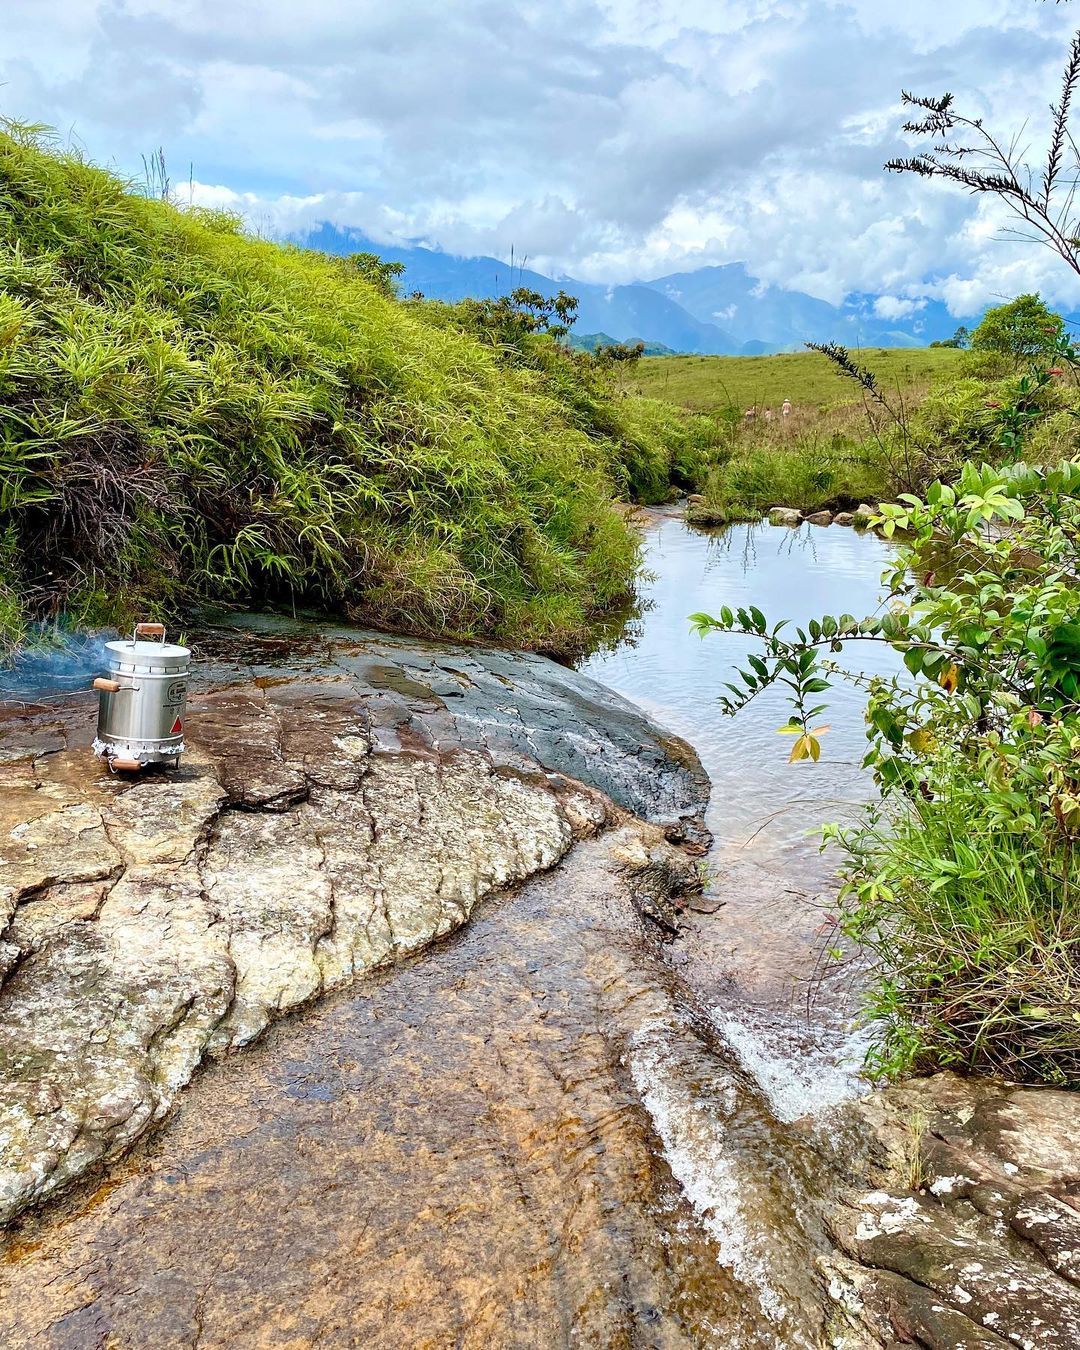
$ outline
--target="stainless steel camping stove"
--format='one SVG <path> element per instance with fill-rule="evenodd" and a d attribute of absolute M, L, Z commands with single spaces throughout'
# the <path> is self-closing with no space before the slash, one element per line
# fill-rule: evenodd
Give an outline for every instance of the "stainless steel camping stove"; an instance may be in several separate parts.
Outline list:
<path fill-rule="evenodd" d="M 137 771 L 152 763 L 175 767 L 185 749 L 183 729 L 191 651 L 183 646 L 165 644 L 165 625 L 145 622 L 135 627 L 132 639 L 106 643 L 108 674 L 92 681 L 100 696 L 97 736 L 93 746 L 95 753 L 106 759 L 113 770 Z"/>

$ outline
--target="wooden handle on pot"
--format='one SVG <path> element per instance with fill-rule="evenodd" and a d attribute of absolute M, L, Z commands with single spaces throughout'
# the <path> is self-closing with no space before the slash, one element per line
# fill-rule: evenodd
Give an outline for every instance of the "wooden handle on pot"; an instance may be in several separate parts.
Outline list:
<path fill-rule="evenodd" d="M 121 685 L 116 681 L 102 677 L 94 678 L 92 686 L 97 691 L 115 693 L 121 689 Z"/>
<path fill-rule="evenodd" d="M 116 758 L 112 758 L 109 762 L 109 766 L 112 770 L 131 771 L 139 771 L 142 767 L 141 761 L 136 759 Z"/>
<path fill-rule="evenodd" d="M 165 625 L 161 623 L 146 622 L 136 625 L 134 632 L 136 637 L 142 636 L 164 638 L 165 634 Z"/>

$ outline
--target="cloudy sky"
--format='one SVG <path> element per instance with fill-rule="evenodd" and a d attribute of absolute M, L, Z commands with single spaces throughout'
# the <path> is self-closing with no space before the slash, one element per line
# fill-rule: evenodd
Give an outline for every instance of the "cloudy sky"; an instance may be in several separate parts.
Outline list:
<path fill-rule="evenodd" d="M 508 0 L 0 0 L 0 114 L 51 124 L 97 159 L 130 174 L 160 144 L 185 197 L 190 163 L 196 199 L 241 210 L 262 231 L 281 235 L 331 220 L 385 241 L 415 239 L 459 253 L 528 254 L 531 266 L 593 280 L 619 281 L 740 259 L 760 278 L 835 301 L 856 289 L 879 293 L 898 312 L 922 294 L 945 299 L 959 316 L 1032 286 L 1062 303 L 1080 301 L 1067 269 L 1032 246 L 1001 241 L 990 205 L 881 171 L 882 160 L 904 149 L 897 95 L 902 87 L 934 93 L 949 89 L 1001 131 L 1021 130 L 1037 151 L 1072 28 L 1080 23 L 1080 6 L 1023 0 Z"/>

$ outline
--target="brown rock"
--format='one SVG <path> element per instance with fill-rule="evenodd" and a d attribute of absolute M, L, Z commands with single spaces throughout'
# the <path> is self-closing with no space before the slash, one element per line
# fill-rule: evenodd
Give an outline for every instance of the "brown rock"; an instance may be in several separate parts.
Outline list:
<path fill-rule="evenodd" d="M 924 1345 L 1020 1345 L 1063 1348 L 1080 1344 L 1080 1119 L 1075 1094 L 959 1079 L 945 1074 L 892 1088 L 848 1108 L 865 1130 L 864 1174 L 872 1189 L 848 1194 L 830 1223 L 847 1255 L 879 1273 L 871 1277 L 894 1333 L 917 1336 Z M 874 1159 L 873 1141 L 884 1148 Z M 892 1159 L 882 1174 L 882 1156 Z"/>
<path fill-rule="evenodd" d="M 716 528 L 728 524 L 729 518 L 727 512 L 720 507 L 712 506 L 703 501 L 692 501 L 685 514 L 685 520 L 687 524 L 702 528 Z"/>

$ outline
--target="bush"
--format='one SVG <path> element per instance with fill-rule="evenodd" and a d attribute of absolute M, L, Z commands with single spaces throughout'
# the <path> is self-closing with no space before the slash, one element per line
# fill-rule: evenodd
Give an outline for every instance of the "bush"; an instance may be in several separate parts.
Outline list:
<path fill-rule="evenodd" d="M 991 308 L 971 336 L 970 345 L 973 352 L 993 353 L 1010 359 L 1016 364 L 1028 363 L 1054 351 L 1064 332 L 1064 322 L 1060 316 L 1050 311 L 1037 294 L 1025 294 L 1003 305 Z"/>
<path fill-rule="evenodd" d="M 845 510 L 869 499 L 876 502 L 887 484 L 880 448 L 872 442 L 861 444 L 840 436 L 816 436 L 810 433 L 787 445 L 770 445 L 734 454 L 729 460 L 710 471 L 704 493 L 710 506 L 725 512 L 730 519 L 758 518 L 776 504 L 806 511 L 827 507 Z"/>
<path fill-rule="evenodd" d="M 870 1061 L 871 1072 L 890 1074 L 941 1067 L 1002 1073 L 1016 1079 L 1080 1087 L 1080 631 L 1074 590 L 1080 575 L 1080 461 L 1052 468 L 965 466 L 956 488 L 935 483 L 924 502 L 913 496 L 881 509 L 884 532 L 907 538 L 888 577 L 893 604 L 879 616 L 826 616 L 792 632 L 753 609 L 693 616 L 699 632 L 735 631 L 757 635 L 763 647 L 722 704 L 730 713 L 778 682 L 792 691 L 793 761 L 821 755 L 823 696 L 841 671 L 828 656 L 852 640 L 886 641 L 902 653 L 910 678 L 872 681 L 868 709 L 869 755 L 881 796 L 861 826 L 826 831 L 847 855 L 840 913 L 844 932 L 878 959 L 869 1006 L 883 1033 Z"/>
<path fill-rule="evenodd" d="M 1053 420 L 1057 436 L 1063 431 L 1062 413 L 1070 420 L 1070 411 L 1080 407 L 1076 386 L 1035 371 L 1023 376 L 992 380 L 969 376 L 946 383 L 933 390 L 911 417 L 913 439 L 926 449 L 928 471 L 923 482 L 952 477 L 970 455 L 993 460 L 1007 457 L 1014 448 L 1014 440 L 1010 435 L 1019 416 L 1021 437 L 1029 447 L 1038 430 Z M 1039 443 L 1049 443 L 1045 431 Z"/>

